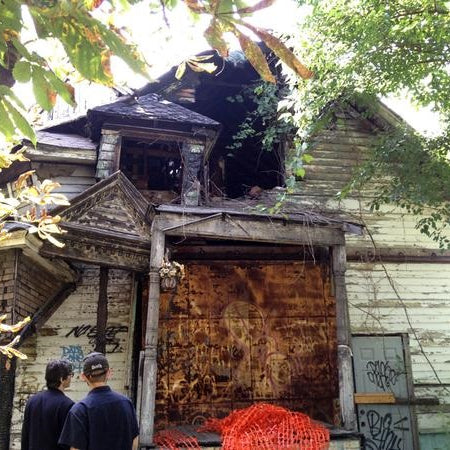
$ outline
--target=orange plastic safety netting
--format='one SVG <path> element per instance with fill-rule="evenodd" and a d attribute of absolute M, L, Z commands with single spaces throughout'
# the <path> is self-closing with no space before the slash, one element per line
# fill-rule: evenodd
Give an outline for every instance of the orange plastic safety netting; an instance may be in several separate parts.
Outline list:
<path fill-rule="evenodd" d="M 220 419 L 208 419 L 198 432 L 207 431 L 219 433 L 222 437 L 222 449 L 227 450 L 324 450 L 329 447 L 330 438 L 329 431 L 322 425 L 314 421 L 304 414 L 297 412 L 293 412 L 281 407 L 264 403 L 259 403 L 244 409 L 232 411 L 227 417 Z M 162 448 L 173 450 L 184 448 L 199 449 L 200 447 L 196 439 L 176 430 L 166 430 L 155 434 L 155 444 Z"/>
<path fill-rule="evenodd" d="M 196 438 L 174 429 L 160 431 L 154 435 L 154 442 L 159 448 L 168 450 L 189 449 L 202 450 Z"/>
<path fill-rule="evenodd" d="M 244 409 L 234 411 L 228 416 L 223 419 L 210 419 L 202 426 L 200 431 L 216 431 L 222 435 L 222 449 L 227 450 L 272 450 L 276 449 L 303 450 L 323 450 L 328 448 L 330 438 L 329 431 L 322 425 L 312 420 L 305 414 L 290 411 L 284 408 L 270 404 L 260 403 Z"/>

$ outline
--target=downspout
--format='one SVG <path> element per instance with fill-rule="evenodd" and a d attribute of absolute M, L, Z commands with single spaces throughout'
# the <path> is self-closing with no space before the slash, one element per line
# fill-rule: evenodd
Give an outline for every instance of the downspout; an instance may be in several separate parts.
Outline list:
<path fill-rule="evenodd" d="M 156 389 L 157 385 L 157 352 L 159 313 L 160 295 L 160 281 L 159 270 L 163 263 L 165 247 L 165 233 L 157 227 L 157 220 L 155 219 L 152 226 L 151 249 L 150 260 L 148 306 L 144 349 L 142 377 L 142 385 L 140 407 L 140 446 L 150 446 L 153 441 Z"/>

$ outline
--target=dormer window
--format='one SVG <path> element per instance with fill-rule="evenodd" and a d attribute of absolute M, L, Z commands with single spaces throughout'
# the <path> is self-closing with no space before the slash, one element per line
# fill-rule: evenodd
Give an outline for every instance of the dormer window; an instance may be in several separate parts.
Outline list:
<path fill-rule="evenodd" d="M 180 150 L 181 143 L 175 142 L 168 142 L 159 140 L 147 141 L 128 139 L 123 139 L 120 154 L 120 169 L 147 198 L 157 200 L 153 197 L 164 197 L 164 199 L 179 197 L 181 193 L 182 175 L 182 164 Z M 165 191 L 164 196 L 162 191 Z"/>

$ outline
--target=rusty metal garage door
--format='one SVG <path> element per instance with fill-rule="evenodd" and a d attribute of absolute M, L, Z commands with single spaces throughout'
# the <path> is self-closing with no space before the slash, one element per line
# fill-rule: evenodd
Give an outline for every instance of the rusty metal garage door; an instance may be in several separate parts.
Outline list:
<path fill-rule="evenodd" d="M 156 418 L 157 427 L 185 423 L 193 424 L 202 422 L 204 418 L 225 416 L 233 409 L 247 406 L 257 401 L 267 401 L 305 412 L 318 419 L 332 422 L 336 409 L 337 388 L 335 304 L 330 292 L 330 282 L 327 267 L 308 263 L 188 264 L 186 277 L 175 293 L 163 293 L 161 301 Z"/>

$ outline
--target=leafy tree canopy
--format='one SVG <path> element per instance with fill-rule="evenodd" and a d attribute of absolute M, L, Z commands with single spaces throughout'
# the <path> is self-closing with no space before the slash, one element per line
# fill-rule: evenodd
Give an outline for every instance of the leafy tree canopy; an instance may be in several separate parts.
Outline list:
<path fill-rule="evenodd" d="M 418 224 L 418 228 L 439 242 L 442 247 L 450 247 L 448 232 L 450 224 L 450 98 L 448 94 L 450 86 L 450 3 L 442 0 L 297 0 L 308 12 L 298 36 L 291 36 L 288 45 L 295 47 L 298 55 L 315 74 L 314 78 L 306 82 L 292 76 L 291 83 L 295 88 L 291 97 L 283 105 L 291 108 L 300 130 L 299 140 L 304 143 L 324 122 L 319 120 L 334 102 L 354 100 L 356 95 L 370 107 L 375 97 L 391 94 L 407 96 L 414 105 L 430 106 L 441 115 L 445 129 L 441 137 L 428 138 L 415 133 L 408 127 L 390 132 L 374 145 L 373 158 L 363 167 L 350 188 L 360 186 L 373 179 L 389 176 L 390 182 L 379 194 L 372 206 L 377 209 L 382 203 L 394 203 L 418 214 L 427 214 Z M 304 151 L 304 146 L 299 148 L 299 152 Z"/>

